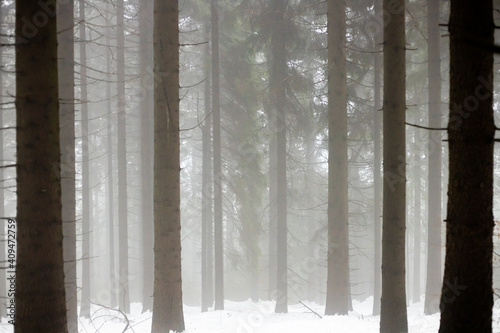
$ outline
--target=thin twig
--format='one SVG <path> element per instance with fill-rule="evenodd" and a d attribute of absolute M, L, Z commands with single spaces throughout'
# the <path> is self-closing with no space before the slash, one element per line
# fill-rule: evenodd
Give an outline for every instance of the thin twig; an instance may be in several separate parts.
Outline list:
<path fill-rule="evenodd" d="M 317 312 L 313 310 L 308 306 L 301 301 L 299 301 L 300 303 L 316 315 L 320 318 L 324 318 L 322 316 L 317 313 Z"/>
<path fill-rule="evenodd" d="M 431 130 L 438 130 L 442 131 L 443 130 L 447 130 L 447 128 L 436 128 L 423 126 L 419 125 L 406 122 L 405 123 L 406 125 L 422 129 Z"/>
<path fill-rule="evenodd" d="M 91 302 L 91 304 L 94 304 L 103 308 L 118 312 L 124 317 L 126 322 L 126 326 L 125 327 L 121 333 L 125 333 L 129 327 L 132 329 L 132 327 L 130 324 L 130 322 L 126 314 L 120 309 L 116 309 L 100 304 Z"/>

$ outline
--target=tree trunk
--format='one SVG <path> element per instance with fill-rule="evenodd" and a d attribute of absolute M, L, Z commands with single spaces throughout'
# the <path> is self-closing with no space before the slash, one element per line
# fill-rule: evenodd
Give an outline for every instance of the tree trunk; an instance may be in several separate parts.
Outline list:
<path fill-rule="evenodd" d="M 271 300 L 275 299 L 276 295 L 277 281 L 277 273 L 276 269 L 277 265 L 277 248 L 276 246 L 277 232 L 277 167 L 276 138 L 274 125 L 276 124 L 276 114 L 274 110 L 270 110 L 269 115 L 269 121 L 271 132 L 271 136 L 269 144 L 269 175 L 268 179 L 269 183 L 269 243 L 268 247 L 269 255 L 268 268 L 269 266 L 268 295 L 268 299 Z"/>
<path fill-rule="evenodd" d="M 347 95 L 345 45 L 346 17 L 344 0 L 328 0 L 328 66 L 329 132 L 328 210 L 328 268 L 326 306 L 325 315 L 347 314 L 349 309 L 349 270 L 348 185 L 347 122 Z"/>
<path fill-rule="evenodd" d="M 152 119 L 153 113 L 150 87 L 142 84 L 141 89 L 140 109 L 141 111 L 141 173 L 142 205 L 141 209 L 142 221 L 142 234 L 143 260 L 142 311 L 151 311 L 153 306 L 153 273 L 154 269 L 153 258 L 153 192 L 151 167 L 153 162 L 152 153 L 153 148 L 152 125 Z M 152 57 L 151 50 L 153 46 L 150 33 L 151 29 L 151 18 L 153 14 L 152 2 L 149 0 L 141 0 L 139 10 L 140 56 L 140 64 L 141 78 L 146 78 L 152 63 Z"/>
<path fill-rule="evenodd" d="M 178 18 L 178 2 L 156 0 L 154 4 L 154 75 L 155 79 L 154 96 L 154 248 L 154 287 L 152 329 L 152 333 L 162 333 L 170 330 L 178 332 L 184 331 L 183 307 L 182 298 L 180 216 L 180 155 L 179 128 L 179 41 Z"/>
<path fill-rule="evenodd" d="M 276 138 L 276 207 L 277 211 L 276 216 L 276 247 L 277 251 L 276 260 L 276 289 L 275 293 L 276 303 L 275 313 L 284 313 L 288 312 L 287 300 L 288 279 L 287 272 L 288 267 L 287 262 L 287 186 L 286 157 L 287 153 L 286 148 L 286 133 L 287 135 L 285 116 L 286 90 L 285 82 L 287 78 L 286 47 L 286 38 L 285 11 L 287 5 L 286 0 L 272 0 L 271 5 L 273 30 L 271 38 L 271 62 L 270 85 L 271 103 L 276 116 L 276 121 L 274 129 Z"/>
<path fill-rule="evenodd" d="M 450 108 L 448 128 L 449 171 L 445 269 L 440 303 L 441 319 L 439 332 L 491 332 L 493 298 L 492 283 L 493 219 L 493 153 L 495 128 L 492 105 L 493 99 L 493 54 L 494 28 L 492 0 L 484 0 L 475 2 L 456 0 L 451 3 L 451 9 L 449 26 L 450 38 Z"/>
<path fill-rule="evenodd" d="M 116 6 L 117 24 L 117 84 L 118 118 L 117 126 L 118 144 L 117 150 L 118 158 L 118 163 L 117 167 L 118 173 L 118 212 L 119 234 L 119 245 L 118 249 L 119 261 L 119 308 L 126 313 L 130 313 L 130 305 L 129 284 L 128 277 L 129 273 L 128 264 L 128 209 L 127 170 L 126 119 L 125 74 L 125 57 L 124 12 L 124 0 L 117 0 Z"/>
<path fill-rule="evenodd" d="M 80 41 L 79 45 L 80 49 L 80 86 L 81 120 L 82 159 L 82 173 L 81 177 L 82 181 L 82 242 L 82 286 L 81 290 L 80 317 L 90 318 L 90 299 L 91 295 L 90 290 L 90 263 L 91 257 L 90 253 L 91 249 L 90 246 L 90 201 L 89 170 L 89 147 L 88 124 L 88 106 L 87 101 L 88 97 L 87 90 L 87 58 L 86 53 L 85 0 L 79 0 L 79 27 Z"/>
<path fill-rule="evenodd" d="M 57 27 L 58 33 L 59 103 L 61 154 L 61 183 L 62 203 L 64 262 L 68 332 L 72 333 L 78 332 L 77 274 L 76 247 L 76 211 L 75 188 L 75 115 L 74 102 L 75 98 L 74 89 L 75 73 L 74 64 L 74 1 L 59 1 L 58 6 L 58 14 Z"/>
<path fill-rule="evenodd" d="M 380 332 L 387 333 L 399 333 L 408 331 L 407 322 L 405 277 L 406 185 L 405 110 L 406 112 L 405 87 L 405 6 L 404 0 L 383 0 L 384 12 L 390 12 L 391 16 L 384 28 L 384 83 L 383 116 L 383 173 L 384 177 L 383 198 L 382 262 L 382 284 Z"/>
<path fill-rule="evenodd" d="M 207 78 L 205 82 L 204 96 L 205 122 L 202 127 L 202 212 L 202 254 L 202 297 L 201 306 L 202 312 L 208 311 L 208 308 L 213 306 L 214 299 L 213 294 L 214 281 L 213 278 L 213 202 L 212 197 L 213 193 L 212 186 L 212 179 L 211 175 L 212 171 L 211 146 L 211 133 L 210 82 L 210 73 L 208 65 L 206 71 Z M 206 50 L 206 54 L 210 55 L 210 46 L 207 42 Z M 206 31 L 206 38 L 209 39 L 209 28 L 207 24 Z"/>
<path fill-rule="evenodd" d="M 374 122 L 373 129 L 374 151 L 374 181 L 373 179 L 374 187 L 374 251 L 374 291 L 373 296 L 374 298 L 372 315 L 380 315 L 381 281 L 381 232 L 382 226 L 381 197 L 382 193 L 381 178 L 381 115 L 380 111 L 382 106 L 381 99 L 381 56 L 379 52 L 374 52 Z M 379 50 L 382 43 L 383 35 L 379 32 L 374 36 L 375 50 Z M 375 16 L 378 16 L 382 11 L 382 0 L 376 0 L 375 5 Z"/>
<path fill-rule="evenodd" d="M 118 306 L 116 282 L 117 276 L 115 258 L 115 216 L 114 211 L 115 207 L 114 190 L 114 180 L 115 170 L 113 167 L 113 141 L 114 137 L 113 128 L 114 119 L 113 118 L 111 90 L 111 75 L 112 69 L 111 58 L 112 54 L 108 50 L 106 58 L 106 94 L 107 98 L 106 102 L 107 114 L 107 145 L 108 193 L 107 199 L 108 209 L 108 219 L 109 231 L 108 235 L 109 245 L 109 260 L 110 282 L 110 307 L 114 308 L 114 307 Z M 107 24 L 106 29 L 106 45 L 111 48 L 110 38 L 111 36 L 109 26 L 111 26 L 111 19 L 109 18 L 110 8 L 109 4 L 106 4 L 106 9 L 105 16 Z"/>
<path fill-rule="evenodd" d="M 442 139 L 442 135 L 440 131 L 430 131 L 429 136 L 428 181 L 428 204 L 427 259 L 426 286 L 424 312 L 427 315 L 433 314 L 439 312 L 439 305 L 442 269 L 441 262 L 441 249 L 442 245 L 441 234 L 442 213 L 441 198 L 442 188 L 441 183 Z M 440 67 L 439 32 L 439 1 L 430 0 L 428 3 L 428 66 L 429 88 L 428 99 L 429 97 L 429 127 L 434 128 L 441 128 L 441 71 Z"/>
<path fill-rule="evenodd" d="M 414 254 L 413 263 L 413 283 L 412 298 L 414 303 L 419 302 L 420 300 L 420 271 L 421 261 L 420 257 L 421 249 L 421 186 L 422 179 L 421 172 L 421 165 L 420 152 L 417 147 L 415 152 L 413 172 L 414 178 L 414 227 L 413 250 Z M 416 145 L 420 144 L 421 137 L 420 133 L 421 129 L 415 128 L 415 136 L 414 136 Z"/>
<path fill-rule="evenodd" d="M 63 228 L 61 194 L 58 91 L 56 9 L 46 1 L 16 0 L 15 54 L 16 68 L 16 124 L 17 160 L 16 166 L 17 178 L 17 231 L 17 241 L 16 291 L 15 296 L 16 315 L 14 328 L 16 333 L 27 333 L 44 332 L 67 333 L 63 248 Z M 44 15 L 46 24 L 36 26 L 39 15 Z M 37 26 L 36 32 L 28 28 Z M 47 6 L 45 11 L 41 6 Z"/>
<path fill-rule="evenodd" d="M 318 203 L 317 199 L 319 191 L 318 185 L 319 181 L 316 176 L 315 166 L 318 162 L 316 155 L 316 133 L 314 129 L 315 124 L 314 123 L 312 118 L 307 127 L 308 129 L 305 140 L 306 144 L 306 150 L 307 164 L 305 176 L 305 183 L 309 209 L 304 211 L 303 217 L 307 224 L 307 248 L 308 264 L 306 274 L 307 272 L 307 300 L 314 303 L 317 299 L 319 283 L 318 273 L 319 269 L 317 254 L 315 253 L 315 249 L 319 246 L 319 242 L 315 237 L 318 231 L 318 218 L 316 210 Z"/>
<path fill-rule="evenodd" d="M 4 127 L 3 114 L 3 94 L 4 80 L 3 71 L 0 71 L 0 127 Z M 6 269 L 0 269 L 0 295 L 7 295 L 6 273 Z M 4 185 L 0 189 L 0 217 L 5 218 L 5 200 Z M 2 242 L 0 245 L 0 261 L 8 260 L 6 249 L 7 242 Z M 8 304 L 3 300 L 0 304 L 0 317 L 6 317 Z M 5 228 L 6 224 L 2 223 L 0 230 L 1 236 L 5 235 L 7 229 Z M 3 39 L 4 34 L 1 24 L 0 26 L 0 44 L 5 43 Z M 0 66 L 3 66 L 3 47 L 0 46 Z M 4 12 L 0 5 L 0 22 L 4 22 Z M 4 142 L 3 131 L 0 135 L 0 147 L 4 147 Z M 0 161 L 4 162 L 4 150 L 0 149 Z M 0 168 L 0 180 L 4 181 L 4 169 Z M 6 235 L 4 239 L 9 239 Z"/>
<path fill-rule="evenodd" d="M 223 223 L 222 200 L 222 181 L 221 158 L 221 130 L 220 121 L 221 123 L 219 96 L 220 98 L 219 83 L 219 37 L 218 28 L 219 24 L 217 0 L 212 0 L 211 10 L 212 24 L 212 92 L 213 98 L 212 102 L 213 120 L 213 136 L 214 190 L 214 242 L 215 264 L 215 299 L 214 310 L 224 310 L 224 278 L 223 245 Z"/>

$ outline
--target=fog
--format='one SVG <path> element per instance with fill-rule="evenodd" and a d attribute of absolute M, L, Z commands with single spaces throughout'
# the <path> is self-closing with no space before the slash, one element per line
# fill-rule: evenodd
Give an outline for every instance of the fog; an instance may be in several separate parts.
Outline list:
<path fill-rule="evenodd" d="M 373 315 L 380 314 L 384 186 L 404 186 L 403 273 L 406 305 L 424 302 L 426 314 L 438 313 L 445 260 L 448 177 L 448 122 L 450 77 L 449 2 L 406 1 L 404 22 L 406 34 L 406 69 L 404 151 L 397 175 L 384 174 L 384 141 L 401 141 L 390 132 L 383 133 L 384 86 L 383 30 L 397 13 L 383 13 L 381 2 L 348 0 L 332 18 L 335 24 L 328 28 L 327 3 L 307 0 L 271 1 L 179 1 L 179 71 L 180 194 L 182 294 L 183 305 L 206 311 L 223 310 L 225 302 L 276 301 L 276 312 L 289 312 L 287 307 L 308 302 L 321 312 L 343 313 L 342 307 L 374 298 Z M 153 248 L 154 120 L 155 88 L 164 78 L 154 66 L 153 2 L 137 0 L 107 1 L 75 1 L 74 7 L 74 47 L 74 122 L 75 148 L 61 140 L 61 174 L 63 179 L 74 161 L 77 298 L 81 317 L 91 316 L 91 304 L 130 311 L 130 304 L 141 303 L 144 310 L 153 310 Z M 14 40 L 15 2 L 1 1 L 1 91 L 0 136 L 2 168 L 1 216 L 16 218 L 16 109 L 16 73 Z M 335 258 L 333 292 L 339 293 L 329 306 L 327 301 L 328 249 Z M 53 15 L 53 7 L 41 7 L 38 19 L 25 28 L 34 33 L 44 26 L 43 19 Z M 334 36 L 328 29 L 342 32 L 337 56 L 327 53 Z M 500 217 L 498 183 L 494 182 L 493 219 Z M 496 291 L 500 282 L 496 251 L 493 255 L 493 286 Z M 0 272 L 0 295 L 7 295 L 5 271 Z M 500 175 L 499 152 L 494 150 L 494 178 Z M 495 221 L 493 241 L 497 247 L 499 229 Z M 61 105 L 72 104 L 60 95 Z M 5 317 L 6 307 L 0 306 L 0 316 Z M 498 97 L 494 95 L 495 122 Z M 0 249 L 0 256 L 6 256 L 5 248 Z"/>

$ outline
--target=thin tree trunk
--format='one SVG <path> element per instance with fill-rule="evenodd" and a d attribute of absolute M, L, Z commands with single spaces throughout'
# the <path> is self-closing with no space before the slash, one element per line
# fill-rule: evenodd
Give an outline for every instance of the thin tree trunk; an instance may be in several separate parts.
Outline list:
<path fill-rule="evenodd" d="M 372 315 L 380 315 L 381 281 L 381 246 L 382 242 L 381 237 L 382 222 L 381 201 L 382 190 L 381 177 L 381 113 L 380 111 L 382 106 L 381 97 L 381 80 L 382 62 L 381 56 L 378 52 L 374 52 L 374 116 L 373 134 L 374 146 L 374 203 L 373 201 L 374 209 L 374 288 L 373 296 L 374 298 Z M 380 31 L 374 38 L 376 50 L 379 50 L 382 43 L 382 34 Z M 382 11 L 382 0 L 376 0 L 375 5 L 375 15 L 378 16 Z"/>
<path fill-rule="evenodd" d="M 318 230 L 317 223 L 317 213 L 315 209 L 319 190 L 317 185 L 318 181 L 315 174 L 316 171 L 314 167 L 317 163 L 316 155 L 316 135 L 314 129 L 314 124 L 312 120 L 308 127 L 306 139 L 306 150 L 307 164 L 305 177 L 307 192 L 309 209 L 305 210 L 303 218 L 307 223 L 307 254 L 308 258 L 307 283 L 307 300 L 311 302 L 315 302 L 318 292 L 318 270 L 319 270 L 317 258 L 315 252 L 315 248 L 319 245 L 315 237 Z"/>
<path fill-rule="evenodd" d="M 82 155 L 82 218 L 82 282 L 80 312 L 81 317 L 90 318 L 90 299 L 91 295 L 90 288 L 90 232 L 90 197 L 89 174 L 89 139 L 88 132 L 87 75 L 86 35 L 85 18 L 85 0 L 79 0 L 79 8 L 80 64 L 80 85 L 81 125 Z"/>
<path fill-rule="evenodd" d="M 286 42 L 285 9 L 287 5 L 286 0 L 273 0 L 271 4 L 273 30 L 271 38 L 271 60 L 270 91 L 273 110 L 276 114 L 275 132 L 276 140 L 276 207 L 277 211 L 276 216 L 276 247 L 277 251 L 276 258 L 276 304 L 275 313 L 284 313 L 288 312 L 288 276 L 287 271 L 288 267 L 287 262 L 287 198 L 286 145 L 286 138 L 287 132 L 286 128 L 285 113 L 286 90 L 285 83 L 287 76 L 286 49 Z"/>
<path fill-rule="evenodd" d="M 442 269 L 441 260 L 441 250 L 442 246 L 441 233 L 442 214 L 441 195 L 442 191 L 441 180 L 442 149 L 441 145 L 442 135 L 440 131 L 430 131 L 429 136 L 428 181 L 428 214 L 426 287 L 425 298 L 424 313 L 428 315 L 439 312 L 439 305 Z M 429 101 L 429 127 L 434 128 L 441 128 L 441 78 L 439 40 L 439 1 L 428 0 L 428 53 Z"/>
<path fill-rule="evenodd" d="M 108 206 L 109 244 L 109 260 L 110 282 L 110 306 L 113 308 L 118 306 L 116 282 L 117 278 L 115 255 L 115 237 L 114 190 L 114 178 L 115 170 L 113 167 L 113 138 L 114 140 L 113 125 L 114 121 L 113 116 L 111 90 L 111 73 L 112 69 L 111 58 L 111 52 L 108 52 L 106 58 L 106 94 L 107 98 L 106 102 L 107 116 L 107 147 L 108 191 L 107 202 Z M 111 21 L 109 17 L 110 7 L 107 2 L 105 15 L 107 24 L 106 33 L 106 45 L 111 48 L 110 37 L 110 30 Z"/>
<path fill-rule="evenodd" d="M 275 128 L 272 126 L 276 124 L 276 114 L 274 110 L 270 110 L 269 115 L 269 122 L 271 129 L 271 136 L 269 144 L 269 175 L 268 179 L 269 183 L 269 243 L 268 247 L 269 255 L 268 268 L 269 266 L 268 295 L 268 299 L 271 300 L 275 299 L 276 295 L 277 281 L 277 244 L 276 246 L 277 233 L 277 161 Z"/>
<path fill-rule="evenodd" d="M 328 65 L 329 132 L 328 208 L 328 268 L 326 306 L 325 315 L 347 314 L 349 309 L 349 269 L 348 184 L 347 123 L 347 84 L 346 80 L 345 35 L 346 27 L 345 0 L 328 0 Z"/>
<path fill-rule="evenodd" d="M 162 333 L 170 330 L 178 332 L 184 331 L 181 266 L 180 179 L 179 105 L 179 41 L 178 18 L 178 4 L 176 0 L 168 1 L 156 0 L 154 4 L 154 73 L 155 81 L 154 96 L 155 100 L 154 107 L 154 266 L 154 288 L 152 328 L 152 333 Z"/>
<path fill-rule="evenodd" d="M 14 329 L 16 333 L 26 333 L 45 332 L 66 333 L 67 329 L 63 250 L 63 227 L 61 193 L 59 126 L 59 107 L 57 61 L 57 15 L 53 6 L 48 9 L 52 12 L 46 13 L 40 5 L 48 5 L 49 1 L 16 0 L 15 54 L 16 68 L 16 124 L 17 160 L 16 166 L 17 178 L 17 243 L 16 290 L 15 296 L 16 314 Z M 36 18 L 38 13 L 45 13 L 46 24 L 38 27 L 36 33 L 26 28 L 27 24 L 36 27 Z"/>
<path fill-rule="evenodd" d="M 202 297 L 201 306 L 202 312 L 208 311 L 208 308 L 213 306 L 214 299 L 213 292 L 214 283 L 213 276 L 213 204 L 212 196 L 213 194 L 212 185 L 212 179 L 211 175 L 212 171 L 211 148 L 211 131 L 210 84 L 210 71 L 207 65 L 206 73 L 207 77 L 205 83 L 204 96 L 205 124 L 201 127 L 202 131 L 202 206 L 201 214 L 202 214 L 202 272 Z M 206 40 L 210 39 L 208 23 L 206 29 Z M 210 44 L 207 42 L 206 50 L 206 54 L 210 55 Z"/>
<path fill-rule="evenodd" d="M 152 296 L 153 292 L 153 273 L 154 269 L 153 256 L 153 190 L 151 166 L 153 161 L 152 154 L 153 147 L 152 126 L 151 122 L 153 114 L 150 87 L 143 84 L 141 87 L 141 98 L 140 102 L 141 118 L 141 156 L 142 205 L 141 209 L 142 221 L 142 225 L 143 267 L 142 302 L 142 311 L 152 310 L 153 302 Z M 140 0 L 139 17 L 140 45 L 140 64 L 141 78 L 146 78 L 152 63 L 152 57 L 151 50 L 153 46 L 150 33 L 151 29 L 152 3 L 150 0 Z"/>
<path fill-rule="evenodd" d="M 441 319 L 439 332 L 491 332 L 493 299 L 492 280 L 493 230 L 493 156 L 495 129 L 493 110 L 493 55 L 494 29 L 492 0 L 473 1 L 457 0 L 452 2 L 449 25 L 450 39 L 450 107 L 448 127 L 449 170 L 445 268 L 440 303 Z"/>
<path fill-rule="evenodd" d="M 118 169 L 118 212 L 119 234 L 119 308 L 126 313 L 130 313 L 130 300 L 128 274 L 129 276 L 128 261 L 128 200 L 127 179 L 126 124 L 125 69 L 125 62 L 124 9 L 124 0 L 117 0 L 116 6 L 117 24 L 117 86 L 118 122 L 117 126 L 118 144 L 117 150 L 118 160 L 117 171 Z"/>
<path fill-rule="evenodd" d="M 383 111 L 383 130 L 384 134 L 383 147 L 383 173 L 384 177 L 383 200 L 382 260 L 382 285 L 380 331 L 384 333 L 399 333 L 408 331 L 406 304 L 405 274 L 406 188 L 406 160 L 405 119 L 406 103 L 405 92 L 405 5 L 404 0 L 383 0 L 383 10 L 392 13 L 384 28 L 384 88 Z"/>
<path fill-rule="evenodd" d="M 420 300 L 420 272 L 421 260 L 420 256 L 421 250 L 421 200 L 421 184 L 422 180 L 421 171 L 421 164 L 420 153 L 417 149 L 415 153 L 413 172 L 414 178 L 414 227 L 413 250 L 414 254 L 413 267 L 413 288 L 412 292 L 413 296 L 412 298 L 414 303 L 419 302 Z M 418 145 L 421 139 L 420 130 L 421 129 L 415 128 L 415 143 Z"/>
<path fill-rule="evenodd" d="M 219 86 L 219 58 L 218 9 L 217 0 L 212 0 L 211 10 L 212 24 L 212 92 L 213 98 L 212 102 L 213 118 L 213 142 L 214 184 L 214 239 L 215 267 L 215 299 L 214 310 L 220 310 L 224 309 L 224 277 L 223 244 L 223 223 L 222 200 L 222 180 L 221 157 L 221 127 L 220 106 L 219 99 L 220 95 Z"/>
<path fill-rule="evenodd" d="M 61 182 L 62 204 L 64 261 L 68 331 L 70 333 L 78 332 L 77 274 L 76 247 L 76 211 L 75 188 L 75 101 L 74 84 L 75 80 L 74 43 L 74 1 L 58 1 L 58 18 L 57 25 L 58 35 L 59 101 L 60 127 L 61 153 Z"/>

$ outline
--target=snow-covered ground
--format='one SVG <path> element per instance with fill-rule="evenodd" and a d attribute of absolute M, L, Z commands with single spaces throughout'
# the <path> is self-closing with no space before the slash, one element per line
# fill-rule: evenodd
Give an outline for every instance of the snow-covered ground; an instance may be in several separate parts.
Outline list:
<path fill-rule="evenodd" d="M 256 304 L 250 301 L 244 302 L 225 302 L 226 310 L 201 313 L 199 307 L 185 307 L 185 315 L 186 333 L 302 333 L 306 332 L 325 333 L 342 332 L 351 333 L 379 333 L 379 316 L 371 316 L 372 304 L 372 298 L 362 302 L 353 302 L 354 311 L 347 316 L 323 316 L 324 307 L 313 304 L 306 303 L 316 314 L 301 304 L 289 306 L 289 314 L 277 314 L 273 312 L 274 306 L 272 302 L 262 301 Z M 124 331 L 127 325 L 127 321 L 119 312 L 94 306 L 92 319 L 80 319 L 80 332 L 91 333 L 97 332 L 106 333 L 132 332 L 137 333 L 149 333 L 151 326 L 151 313 L 140 314 L 141 304 L 133 304 L 131 314 L 128 315 L 129 327 Z M 409 332 L 416 333 L 437 332 L 439 327 L 439 314 L 428 316 L 423 315 L 423 302 L 412 304 L 408 309 Z M 494 327 L 493 332 L 500 333 L 500 303 L 497 302 L 494 309 Z M 13 332 L 12 328 L 3 317 L 0 332 Z"/>

